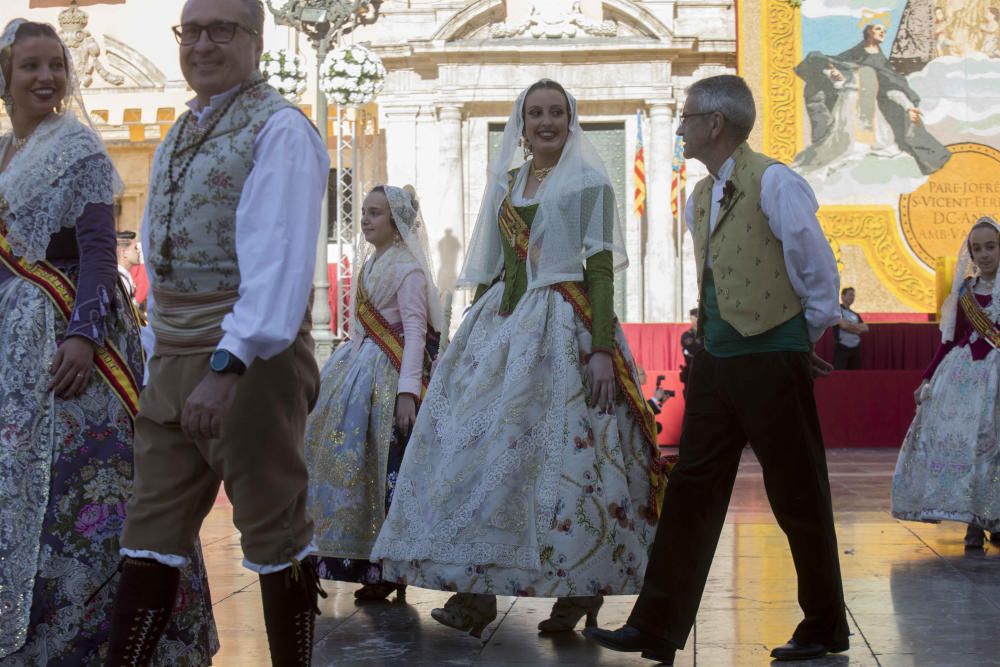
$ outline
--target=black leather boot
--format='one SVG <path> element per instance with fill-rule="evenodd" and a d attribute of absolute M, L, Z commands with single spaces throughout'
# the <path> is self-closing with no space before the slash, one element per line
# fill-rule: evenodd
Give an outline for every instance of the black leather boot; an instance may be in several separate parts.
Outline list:
<path fill-rule="evenodd" d="M 119 568 L 121 576 L 112 614 L 108 657 L 106 667 L 144 667 L 150 663 L 156 646 L 168 623 L 175 603 L 179 582 L 179 570 L 149 559 L 124 558 Z"/>
<path fill-rule="evenodd" d="M 301 562 L 295 560 L 292 566 L 278 572 L 259 576 L 261 587 L 266 628 L 273 667 L 307 667 L 311 666 L 313 634 L 315 618 L 320 612 L 317 605 L 317 596 L 327 597 L 320 586 L 314 563 L 309 558 Z"/>

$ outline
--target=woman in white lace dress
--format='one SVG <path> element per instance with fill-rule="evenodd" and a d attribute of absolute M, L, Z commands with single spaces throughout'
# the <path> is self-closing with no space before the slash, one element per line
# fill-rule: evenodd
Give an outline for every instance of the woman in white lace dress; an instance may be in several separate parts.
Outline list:
<path fill-rule="evenodd" d="M 592 625 L 605 594 L 635 594 L 640 588 L 654 534 L 664 482 L 655 446 L 655 425 L 637 384 L 635 367 L 612 308 L 614 271 L 627 265 L 615 198 L 605 168 L 580 127 L 575 100 L 558 83 L 542 79 L 520 94 L 506 127 L 501 155 L 490 167 L 489 180 L 459 285 L 477 288 L 476 299 L 436 369 L 409 442 L 390 510 L 371 556 L 383 559 L 383 576 L 388 580 L 459 593 L 432 614 L 439 622 L 478 635 L 497 615 L 496 594 L 560 598 L 541 631 L 570 631 L 585 614 Z M 508 172 L 520 140 L 532 157 L 519 168 Z"/>
<path fill-rule="evenodd" d="M 993 218 L 985 217 L 976 222 L 961 250 L 952 292 L 942 307 L 942 343 L 915 394 L 919 408 L 901 449 L 893 481 L 892 514 L 899 519 L 931 522 L 956 521 L 968 524 L 965 542 L 967 550 L 983 547 L 985 529 L 991 532 L 991 541 L 1000 543 L 1000 471 L 1000 298 L 1000 285 L 996 281 L 1000 241 L 1000 227 Z M 968 267 L 975 265 L 970 278 Z"/>

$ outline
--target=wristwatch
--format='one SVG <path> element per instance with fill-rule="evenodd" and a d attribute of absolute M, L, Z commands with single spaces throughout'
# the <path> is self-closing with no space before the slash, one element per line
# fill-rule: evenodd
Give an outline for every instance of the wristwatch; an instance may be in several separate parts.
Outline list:
<path fill-rule="evenodd" d="M 210 367 L 211 371 L 220 374 L 234 373 L 239 376 L 243 375 L 246 370 L 246 365 L 237 357 L 225 349 L 217 349 L 212 354 L 210 358 Z"/>

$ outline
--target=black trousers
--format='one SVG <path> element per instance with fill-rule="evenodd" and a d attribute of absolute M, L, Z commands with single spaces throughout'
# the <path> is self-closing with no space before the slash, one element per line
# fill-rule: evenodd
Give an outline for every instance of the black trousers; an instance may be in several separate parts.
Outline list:
<path fill-rule="evenodd" d="M 763 353 L 720 359 L 701 351 L 692 366 L 678 464 L 670 475 L 659 526 L 641 593 L 627 623 L 682 650 L 693 625 L 728 508 L 742 451 L 749 441 L 762 467 L 766 493 L 778 523 L 787 537 L 797 573 L 799 604 L 805 615 L 793 635 L 797 640 L 831 645 L 846 643 L 848 633 L 837 545 L 824 447 L 815 403 L 808 354 L 792 352 Z"/>
<path fill-rule="evenodd" d="M 834 354 L 833 365 L 836 370 L 857 370 L 861 368 L 861 354 L 860 345 L 853 347 L 848 347 L 838 343 L 835 348 Z"/>

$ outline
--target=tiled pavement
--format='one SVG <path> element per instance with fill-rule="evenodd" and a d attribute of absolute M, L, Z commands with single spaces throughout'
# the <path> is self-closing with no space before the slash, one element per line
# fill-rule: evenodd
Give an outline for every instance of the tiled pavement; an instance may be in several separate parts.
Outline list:
<path fill-rule="evenodd" d="M 963 552 L 964 526 L 955 523 L 936 525 L 897 522 L 887 513 L 896 451 L 843 449 L 828 452 L 848 610 L 853 633 L 851 650 L 847 654 L 796 664 L 806 666 L 958 667 L 1000 664 L 1000 549 L 990 546 L 977 553 Z M 445 601 L 447 593 L 410 588 L 406 603 L 354 603 L 354 585 L 325 583 L 330 598 L 320 601 L 323 614 L 317 621 L 314 666 L 337 666 L 590 665 L 653 665 L 637 655 L 620 654 L 601 649 L 577 632 L 549 638 L 538 635 L 534 626 L 548 614 L 551 600 L 501 597 L 499 616 L 479 640 L 437 624 L 428 612 Z M 726 667 L 770 664 L 769 649 L 786 641 L 799 618 L 792 565 L 784 537 L 771 516 L 763 490 L 760 468 L 747 450 L 694 633 L 675 664 L 682 666 Z M 224 501 L 215 507 L 202 532 L 222 646 L 214 664 L 226 667 L 269 665 L 257 577 L 240 566 L 239 536 L 231 523 L 231 509 Z M 634 597 L 608 598 L 598 618 L 603 627 L 617 627 L 625 621 Z"/>

